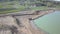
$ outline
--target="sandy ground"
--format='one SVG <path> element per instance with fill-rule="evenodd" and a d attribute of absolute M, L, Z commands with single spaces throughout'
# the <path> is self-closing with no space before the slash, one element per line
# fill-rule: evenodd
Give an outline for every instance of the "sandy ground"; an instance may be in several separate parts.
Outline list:
<path fill-rule="evenodd" d="M 18 13 L 18 14 L 14 14 L 12 15 L 12 14 L 10 14 L 8 16 L 4 16 L 4 15 L 2 16 L 0 15 L 1 17 L 0 17 L 0 29 L 2 28 L 2 30 L 4 30 L 6 34 L 8 34 L 9 31 L 9 34 L 10 34 L 11 31 L 11 29 L 8 28 L 11 28 L 12 26 L 15 26 L 17 28 L 17 30 L 15 28 L 14 29 L 12 29 L 12 31 L 15 31 L 13 33 L 16 34 L 17 33 L 17 34 L 48 34 L 44 31 L 38 28 L 34 25 L 34 23 L 31 21 L 38 18 L 38 17 L 41 17 L 43 16 L 50 13 L 55 12 L 53 10 L 49 10 L 49 11 L 35 11 L 35 12 L 31 12 L 29 13 L 29 12 L 26 12 L 26 14 L 25 15 L 20 15 L 25 13 L 21 13 L 20 14 Z M 5 29 L 8 30 L 8 32 L 7 31 L 5 31 Z M 2 31 L 0 30 L 0 34 Z M 32 13 L 31 15 L 30 13 Z M 2 34 L 4 34 L 3 32 Z M 15 15 L 13 16 L 13 15 Z M 17 16 L 17 15 L 19 15 Z M 28 14 L 27 13 L 28 13 Z M 18 33 L 17 33 L 18 32 Z"/>

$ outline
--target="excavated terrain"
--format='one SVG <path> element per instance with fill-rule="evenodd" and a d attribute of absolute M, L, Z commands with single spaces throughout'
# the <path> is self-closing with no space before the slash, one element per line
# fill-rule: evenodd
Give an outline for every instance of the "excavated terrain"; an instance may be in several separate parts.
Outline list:
<path fill-rule="evenodd" d="M 29 11 L 17 13 L 5 14 L 1 14 L 0 17 L 0 34 L 48 34 L 48 33 L 44 31 L 39 28 L 37 28 L 33 22 L 33 20 L 34 20 L 47 14 L 49 14 L 55 11 L 51 10 L 47 10 L 49 11 L 30 11 L 32 12 Z"/>

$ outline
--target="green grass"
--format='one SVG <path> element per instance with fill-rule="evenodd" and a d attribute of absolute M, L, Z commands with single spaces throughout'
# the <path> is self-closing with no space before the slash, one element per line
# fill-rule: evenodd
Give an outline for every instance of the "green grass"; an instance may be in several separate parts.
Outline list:
<path fill-rule="evenodd" d="M 25 7 L 23 6 L 18 6 L 20 7 L 15 10 L 4 11 L 0 11 L 0 14 L 4 14 L 9 13 L 17 12 L 25 10 Z M 42 6 L 40 7 L 36 7 L 30 9 L 32 10 L 47 10 L 48 8 L 49 7 Z"/>
<path fill-rule="evenodd" d="M 9 2 L 3 2 L 5 3 L 0 3 L 0 8 L 4 8 L 2 7 L 7 8 L 16 8 L 16 10 L 7 10 L 3 11 L 5 10 L 1 11 L 0 10 L 0 14 L 12 13 L 15 12 L 21 11 L 25 9 L 25 7 L 17 4 L 18 3 L 16 3 L 18 8 L 14 7 L 14 5 L 9 5 L 16 2 L 12 2 L 13 3 Z M 5 6 L 1 4 L 7 4 Z"/>
<path fill-rule="evenodd" d="M 7 8 L 18 8 L 15 10 L 7 10 L 3 11 L 5 10 L 1 11 L 0 10 L 0 14 L 4 14 L 9 13 L 16 12 L 20 11 L 25 10 L 26 7 L 29 7 L 28 3 L 27 6 L 23 6 L 19 5 L 19 2 L 13 1 L 11 2 L 6 2 L 0 3 L 0 8 L 4 8 L 2 7 Z M 32 10 L 45 10 L 49 8 L 45 6 L 40 6 L 42 7 L 36 7 L 30 9 Z M 14 7 L 15 5 L 16 3 L 16 7 Z M 2 5 L 3 3 L 3 7 Z M 4 5 L 5 3 L 5 7 Z M 34 2 L 33 1 L 33 3 L 34 3 Z M 12 4 L 14 5 L 11 5 Z M 27 8 L 27 10 L 28 10 L 28 9 Z"/>
<path fill-rule="evenodd" d="M 1 11 L 0 10 L 0 14 L 2 14 L 11 13 L 21 11 L 25 9 L 25 7 L 23 6 L 19 6 L 19 8 L 12 10 L 7 10 L 3 11 L 5 10 Z M 10 8 L 12 8 L 11 6 Z M 8 8 L 9 8 L 9 7 L 8 6 Z"/>
<path fill-rule="evenodd" d="M 0 8 L 3 8 L 2 4 L 1 6 L 0 4 Z"/>
<path fill-rule="evenodd" d="M 14 5 L 15 3 L 17 7 L 18 8 L 15 10 L 11 10 L 7 11 L 9 10 L 3 11 L 5 10 L 1 11 L 0 10 L 0 14 L 10 13 L 15 12 L 16 12 L 20 11 L 25 10 L 26 7 L 30 7 L 28 5 L 26 6 L 22 6 L 18 4 L 20 3 L 13 1 L 15 2 L 8 2 L 0 3 L 0 8 L 4 8 L 2 7 L 6 8 L 16 8 L 16 7 L 14 7 Z M 47 10 L 49 8 L 45 6 L 41 6 L 39 7 L 34 7 L 30 9 L 32 10 Z M 4 6 L 5 3 L 7 5 Z M 12 3 L 13 3 L 13 5 L 11 5 Z M 2 5 L 3 4 L 3 7 Z"/>
<path fill-rule="evenodd" d="M 11 10 L 9 11 L 4 11 L 0 12 L 0 14 L 3 14 L 15 12 L 18 10 Z"/>
<path fill-rule="evenodd" d="M 4 14 L 9 13 L 18 12 L 24 10 L 26 8 L 23 6 L 19 6 L 19 8 L 12 10 L 7 10 L 3 11 L 5 10 L 1 11 L 0 10 L 0 14 Z"/>
<path fill-rule="evenodd" d="M 49 8 L 45 6 L 40 6 L 42 7 L 35 7 L 31 9 L 33 10 L 47 10 Z"/>
<path fill-rule="evenodd" d="M 60 10 L 60 6 L 56 6 L 55 8 Z"/>

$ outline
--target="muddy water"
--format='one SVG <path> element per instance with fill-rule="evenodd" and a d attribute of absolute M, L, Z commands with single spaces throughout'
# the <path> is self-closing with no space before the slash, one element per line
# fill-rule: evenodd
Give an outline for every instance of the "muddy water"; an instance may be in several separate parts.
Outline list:
<path fill-rule="evenodd" d="M 35 20 L 34 21 L 37 26 L 38 27 L 42 29 L 50 34 L 60 34 L 60 11 L 56 11 L 56 12 L 46 15 Z"/>

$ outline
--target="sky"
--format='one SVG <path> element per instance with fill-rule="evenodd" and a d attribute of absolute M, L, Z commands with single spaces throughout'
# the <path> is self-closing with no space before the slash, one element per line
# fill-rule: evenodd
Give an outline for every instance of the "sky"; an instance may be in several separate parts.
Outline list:
<path fill-rule="evenodd" d="M 53 1 L 60 1 L 60 0 L 50 0 Z"/>
<path fill-rule="evenodd" d="M 56 1 L 60 1 L 60 0 L 54 0 Z"/>

